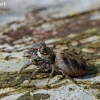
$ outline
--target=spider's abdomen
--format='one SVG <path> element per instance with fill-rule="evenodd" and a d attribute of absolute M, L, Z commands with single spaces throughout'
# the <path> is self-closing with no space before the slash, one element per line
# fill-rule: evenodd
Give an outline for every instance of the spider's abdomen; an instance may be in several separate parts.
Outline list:
<path fill-rule="evenodd" d="M 72 51 L 72 53 L 70 50 L 70 52 L 66 50 L 61 50 L 57 52 L 56 55 L 55 63 L 57 67 L 61 72 L 66 73 L 66 75 L 75 76 L 79 76 L 83 75 L 86 71 L 86 65 L 87 67 L 85 60 L 84 61 L 83 57 Z"/>

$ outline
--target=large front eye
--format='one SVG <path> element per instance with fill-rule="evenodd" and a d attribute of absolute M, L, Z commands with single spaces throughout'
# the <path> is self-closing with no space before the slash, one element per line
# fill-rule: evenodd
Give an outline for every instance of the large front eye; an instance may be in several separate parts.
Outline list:
<path fill-rule="evenodd" d="M 28 52 L 29 54 L 33 54 L 34 50 L 31 48 Z"/>
<path fill-rule="evenodd" d="M 28 53 L 29 55 L 33 54 L 33 51 L 29 51 Z"/>

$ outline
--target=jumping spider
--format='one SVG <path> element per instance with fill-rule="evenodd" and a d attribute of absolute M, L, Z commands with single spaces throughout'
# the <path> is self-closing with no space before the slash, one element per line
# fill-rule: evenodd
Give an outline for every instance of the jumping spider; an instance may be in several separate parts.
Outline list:
<path fill-rule="evenodd" d="M 85 61 L 82 56 L 78 55 L 76 52 L 72 51 L 68 51 L 67 49 L 59 50 L 59 51 L 55 53 L 51 48 L 47 47 L 45 43 L 42 41 L 40 41 L 36 43 L 31 47 L 33 48 L 31 48 L 27 51 L 27 55 L 31 58 L 31 61 L 25 65 L 24 65 L 20 71 L 20 73 L 21 73 L 23 69 L 27 68 L 29 65 L 33 64 L 38 66 L 35 70 L 30 77 L 31 78 L 38 72 L 46 67 L 51 68 L 52 68 L 51 71 L 49 78 L 47 82 L 47 86 L 49 82 L 54 72 L 54 71 L 61 72 L 65 77 L 69 79 L 74 83 L 78 85 L 76 81 L 69 76 L 79 76 L 83 75 L 86 71 L 86 66 L 87 66 Z"/>

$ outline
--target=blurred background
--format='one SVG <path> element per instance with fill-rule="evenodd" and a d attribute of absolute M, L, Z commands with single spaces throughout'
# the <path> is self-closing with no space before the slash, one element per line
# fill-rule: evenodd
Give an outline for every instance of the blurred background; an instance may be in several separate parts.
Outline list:
<path fill-rule="evenodd" d="M 52 100 L 64 100 L 78 100 L 84 100 L 82 99 L 87 100 L 93 100 L 100 99 L 100 93 L 97 91 L 100 91 L 100 81 L 99 83 L 100 77 L 100 0 L 0 0 L 0 79 L 0 99 L 2 100 L 14 100 L 24 94 L 28 89 L 32 90 L 30 94 L 33 94 L 28 96 L 30 97 L 34 94 L 31 93 L 34 93 L 34 89 L 39 89 L 37 90 L 41 93 L 42 92 L 38 90 L 43 88 L 46 92 L 45 87 L 46 83 L 45 79 L 39 78 L 34 79 L 38 84 L 34 83 L 34 81 L 31 85 L 26 82 L 23 86 L 23 82 L 21 85 L 22 80 L 26 79 L 26 77 L 29 77 L 27 73 L 27 71 L 23 74 L 19 74 L 15 71 L 19 71 L 21 67 L 25 64 L 26 61 L 23 61 L 23 53 L 24 51 L 29 49 L 34 43 L 41 40 L 46 42 L 46 44 L 50 47 L 52 47 L 55 52 L 60 49 L 69 48 L 73 48 L 79 53 L 84 56 L 86 62 L 92 64 L 90 68 L 90 72 L 86 73 L 86 76 L 79 79 L 78 80 L 84 87 L 85 88 L 78 87 L 73 84 L 69 83 L 67 85 L 63 85 L 63 83 L 55 84 L 56 90 L 55 87 L 52 93 L 52 89 L 50 89 L 51 93 L 51 95 L 49 91 L 48 94 L 49 94 L 51 99 L 48 100 Z M 20 87 L 25 90 L 21 93 L 22 91 L 16 90 Z M 45 78 L 47 78 L 47 73 L 42 72 L 45 74 Z M 43 83 L 43 84 L 42 88 L 39 83 Z M 6 74 L 5 72 L 12 72 L 11 74 L 9 73 Z M 59 86 L 64 86 L 63 88 L 59 88 Z M 96 77 L 92 77 L 95 73 Z M 41 96 L 37 96 L 39 100 Z M 37 74 L 42 77 L 40 73 Z M 24 100 L 22 99 L 16 99 L 19 100 Z M 74 88 L 69 88 L 69 87 L 73 87 Z M 3 90 L 5 87 L 5 91 Z M 44 94 L 44 98 L 46 97 Z M 55 97 L 59 97 L 58 99 Z M 65 88 L 65 91 L 61 91 L 64 90 Z M 68 99 L 65 98 L 68 97 Z M 16 79 L 14 78 L 17 77 Z M 32 100 L 34 99 L 29 99 Z"/>
<path fill-rule="evenodd" d="M 10 39 L 5 39 L 0 41 L 1 45 L 3 43 L 10 43 L 10 45 L 14 45 L 13 41 L 14 42 L 19 39 L 28 38 L 26 39 L 32 40 L 30 43 L 33 41 L 43 40 L 54 39 L 54 38 L 57 39 L 53 41 L 59 41 L 59 38 L 64 37 L 69 34 L 74 33 L 78 33 L 83 31 L 87 29 L 96 28 L 100 29 L 99 28 L 100 24 L 99 18 L 100 20 L 100 10 L 99 12 L 100 6 L 100 0 L 76 0 L 33 0 L 10 0 L 0 0 L 0 32 L 6 34 L 7 38 L 9 38 Z"/>
<path fill-rule="evenodd" d="M 67 16 L 71 16 L 84 13 L 85 12 L 92 11 L 100 8 L 100 4 L 99 6 L 100 0 L 83 0 L 85 1 L 81 0 L 76 0 L 78 1 L 72 0 L 47 0 L 49 1 L 45 0 L 28 0 L 30 1 L 24 0 L 0 0 L 0 26 L 3 23 L 10 22 L 12 20 L 20 20 L 24 18 L 22 17 L 28 14 L 33 14 L 35 15 L 31 17 L 33 17 L 37 16 L 38 17 L 42 18 L 42 17 L 47 21 L 51 19 L 52 20 L 53 18 L 57 19 L 62 18 L 66 18 Z"/>

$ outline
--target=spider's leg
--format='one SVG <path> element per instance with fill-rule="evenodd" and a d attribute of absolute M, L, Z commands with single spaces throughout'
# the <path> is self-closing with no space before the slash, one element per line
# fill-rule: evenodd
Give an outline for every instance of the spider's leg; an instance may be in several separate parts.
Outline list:
<path fill-rule="evenodd" d="M 37 42 L 31 47 L 36 50 L 42 45 L 47 45 L 42 41 L 38 41 L 40 42 Z"/>
<path fill-rule="evenodd" d="M 24 69 L 28 67 L 28 66 L 32 64 L 32 61 L 29 61 L 28 63 L 23 66 L 19 72 L 20 74 L 23 70 Z"/>
<path fill-rule="evenodd" d="M 62 73 L 66 78 L 70 80 L 75 84 L 78 86 L 81 86 L 77 83 L 78 82 L 74 80 L 74 79 L 62 72 Z"/>
<path fill-rule="evenodd" d="M 53 74 L 55 70 L 55 65 L 53 64 L 51 65 L 52 69 L 52 70 L 49 77 L 47 83 L 47 87 L 48 85 L 50 80 L 53 75 Z"/>
<path fill-rule="evenodd" d="M 42 64 L 42 65 L 36 68 L 34 72 L 33 70 L 33 73 L 32 73 L 30 78 L 32 78 L 32 76 L 33 76 L 38 72 L 45 67 L 45 64 Z"/>

